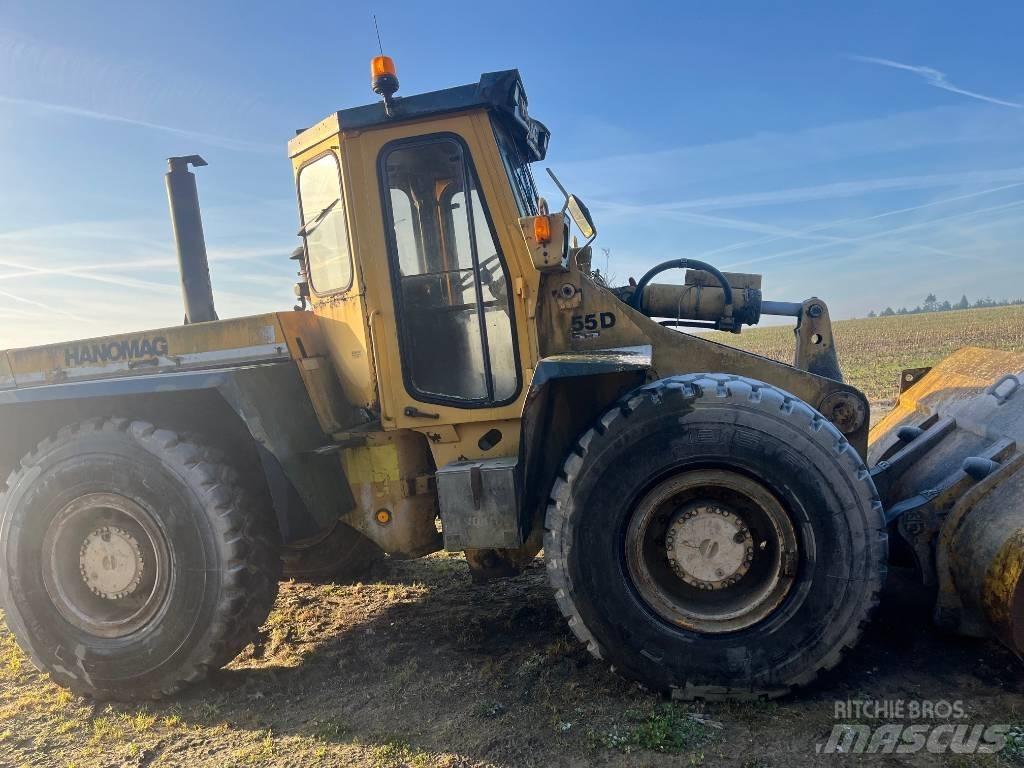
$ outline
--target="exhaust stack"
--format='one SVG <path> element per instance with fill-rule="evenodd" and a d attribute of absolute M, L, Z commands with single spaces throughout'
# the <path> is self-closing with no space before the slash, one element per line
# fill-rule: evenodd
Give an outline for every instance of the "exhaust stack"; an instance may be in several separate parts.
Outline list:
<path fill-rule="evenodd" d="M 168 158 L 168 171 L 165 178 L 185 308 L 185 324 L 217 320 L 213 297 L 195 175 L 189 169 L 189 165 L 196 167 L 207 166 L 206 160 L 197 155 Z"/>

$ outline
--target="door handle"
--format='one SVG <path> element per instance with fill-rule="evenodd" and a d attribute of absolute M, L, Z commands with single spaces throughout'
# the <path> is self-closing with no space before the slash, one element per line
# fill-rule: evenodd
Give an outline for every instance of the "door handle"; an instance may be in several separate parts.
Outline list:
<path fill-rule="evenodd" d="M 441 414 L 422 411 L 414 406 L 406 406 L 403 412 L 405 416 L 413 418 L 439 419 Z"/>

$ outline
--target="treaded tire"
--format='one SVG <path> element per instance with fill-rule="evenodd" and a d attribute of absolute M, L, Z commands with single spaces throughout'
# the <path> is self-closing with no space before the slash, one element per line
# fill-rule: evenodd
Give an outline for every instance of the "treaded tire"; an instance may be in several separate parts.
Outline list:
<path fill-rule="evenodd" d="M 314 537 L 284 544 L 280 546 L 281 578 L 302 583 L 352 583 L 362 578 L 377 563 L 385 558 L 385 553 L 367 537 L 348 525 L 338 520 L 333 526 Z M 259 463 L 247 466 L 244 475 L 228 464 L 228 453 L 220 447 L 212 447 L 207 450 L 212 461 L 231 471 L 231 483 L 244 487 L 264 499 L 268 497 L 263 471 Z M 202 443 L 204 438 L 197 433 L 182 433 L 182 439 Z"/>
<path fill-rule="evenodd" d="M 886 570 L 887 540 L 882 507 L 869 474 L 857 452 L 831 423 L 809 405 L 774 387 L 745 377 L 715 374 L 693 374 L 662 379 L 627 394 L 578 440 L 553 486 L 546 517 L 545 560 L 559 608 L 573 631 L 595 657 L 608 661 L 620 674 L 678 698 L 776 697 L 810 682 L 819 672 L 834 667 L 857 642 L 878 598 Z M 800 555 L 795 584 L 775 611 L 748 628 L 725 632 L 697 632 L 671 624 L 650 608 L 631 581 L 624 551 L 625 530 L 635 504 L 654 483 L 678 472 L 719 465 L 755 478 L 779 499 L 796 529 Z"/>
<path fill-rule="evenodd" d="M 213 449 L 143 421 L 116 418 L 92 420 L 64 428 L 29 453 L 8 479 L 0 499 L 0 596 L 12 634 L 37 667 L 77 693 L 98 699 L 131 701 L 171 695 L 231 660 L 253 639 L 274 602 L 281 569 L 279 535 L 268 499 L 241 486 L 238 472 Z M 68 622 L 56 608 L 43 583 L 42 544 L 49 523 L 69 501 L 91 493 L 119 494 L 142 506 L 160 528 L 170 555 L 170 582 L 160 608 L 149 622 L 123 637 L 100 637 Z"/>
<path fill-rule="evenodd" d="M 308 542 L 298 542 L 287 545 L 282 549 L 283 576 L 300 582 L 319 583 L 325 582 L 348 583 L 361 579 L 374 565 L 385 557 L 385 553 L 368 538 L 346 524 L 339 521 L 323 535 Z"/>

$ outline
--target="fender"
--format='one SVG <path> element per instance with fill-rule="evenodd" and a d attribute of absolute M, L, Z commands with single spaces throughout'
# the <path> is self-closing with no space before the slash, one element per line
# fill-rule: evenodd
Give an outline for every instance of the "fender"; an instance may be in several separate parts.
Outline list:
<path fill-rule="evenodd" d="M 163 396 L 202 391 L 215 392 L 242 422 L 254 441 L 285 541 L 292 541 L 313 535 L 331 525 L 353 505 L 351 494 L 336 456 L 316 454 L 315 450 L 329 443 L 331 439 L 323 432 L 297 367 L 291 360 L 201 371 L 173 372 L 37 386 L 0 391 L 0 413 L 36 404 L 111 399 L 138 396 Z"/>

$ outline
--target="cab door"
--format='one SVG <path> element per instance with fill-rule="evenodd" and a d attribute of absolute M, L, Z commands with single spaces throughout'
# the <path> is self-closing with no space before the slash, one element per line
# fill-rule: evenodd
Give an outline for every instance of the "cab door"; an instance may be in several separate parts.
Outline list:
<path fill-rule="evenodd" d="M 388 251 L 403 378 L 406 391 L 419 402 L 465 409 L 501 406 L 517 399 L 522 383 L 508 268 L 466 143 L 455 133 L 437 133 L 390 142 L 381 149 L 378 165 L 388 237 Z"/>

